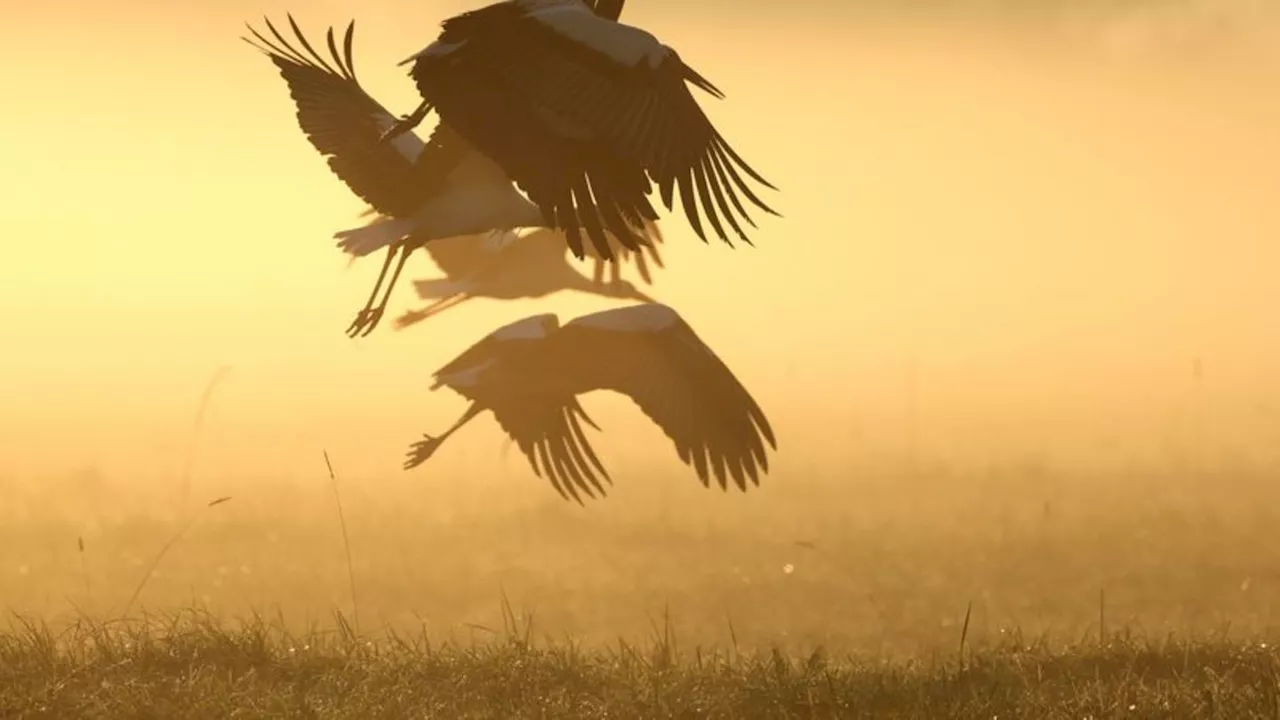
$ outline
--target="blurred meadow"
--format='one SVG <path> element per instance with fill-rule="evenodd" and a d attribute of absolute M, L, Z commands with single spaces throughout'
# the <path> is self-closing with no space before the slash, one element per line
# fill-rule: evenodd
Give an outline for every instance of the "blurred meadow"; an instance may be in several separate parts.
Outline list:
<path fill-rule="evenodd" d="M 231 619 L 258 613 L 294 631 L 333 624 L 336 610 L 366 636 L 393 630 L 467 642 L 503 636 L 504 600 L 543 637 L 605 647 L 621 638 L 640 643 L 668 618 L 684 645 L 809 653 L 818 645 L 865 658 L 925 658 L 953 652 L 962 633 L 978 649 L 1036 636 L 1067 644 L 1122 628 L 1150 637 L 1219 635 L 1269 642 L 1280 602 L 1280 336 L 1276 329 L 1280 170 L 1279 9 L 1265 2 L 965 2 L 736 4 L 630 0 L 623 19 L 650 29 L 726 92 L 726 101 L 699 100 L 744 156 L 782 189 L 766 197 L 785 217 L 761 219 L 754 247 L 703 246 L 674 213 L 652 293 L 681 312 L 762 403 L 780 437 L 770 476 L 749 493 L 702 489 L 658 430 L 621 397 L 588 397 L 583 403 L 605 430 L 593 442 L 617 483 L 607 499 L 572 506 L 534 477 L 488 417 L 476 422 L 418 471 L 399 470 L 407 444 L 450 423 L 463 401 L 428 389 L 430 373 L 497 325 L 540 311 L 571 318 L 606 305 L 567 293 L 532 302 L 474 301 L 401 334 L 386 325 L 354 342 L 342 334 L 378 270 L 376 259 L 347 268 L 330 235 L 359 223 L 360 206 L 299 133 L 284 84 L 267 60 L 239 40 L 243 21 L 292 13 L 311 36 L 356 17 L 356 65 L 364 86 L 395 113 L 413 108 L 413 88 L 396 63 L 430 41 L 440 20 L 470 4 L 259 0 L 190 5 L 128 2 L 23 4 L 0 33 L 1 95 L 15 100 L 0 121 L 0 215 L 10 247 L 0 271 L 0 322 L 7 330 L 0 375 L 0 603 L 15 615 L 50 624 L 197 608 Z M 403 282 L 388 314 L 417 303 Z M 405 277 L 431 277 L 430 262 L 415 257 Z M 202 390 L 220 372 L 197 423 Z"/>

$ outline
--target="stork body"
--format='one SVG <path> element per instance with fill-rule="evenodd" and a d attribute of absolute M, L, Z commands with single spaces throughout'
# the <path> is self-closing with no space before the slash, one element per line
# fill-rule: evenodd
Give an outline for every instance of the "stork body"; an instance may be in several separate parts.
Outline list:
<path fill-rule="evenodd" d="M 596 390 L 611 390 L 629 396 L 671 439 L 681 460 L 692 467 L 705 487 L 714 479 L 725 490 L 731 482 L 744 491 L 769 469 L 765 443 L 776 449 L 774 434 L 762 410 L 729 369 L 672 308 L 661 304 L 644 304 L 590 314 L 560 326 L 555 314 L 536 315 L 498 329 L 437 371 L 432 389 L 447 386 L 472 402 L 469 409 L 440 437 L 427 436 L 410 448 L 404 468 L 410 469 L 427 460 L 448 437 L 480 413 L 490 410 L 539 476 L 545 476 L 562 496 L 582 503 L 582 496 L 603 496 L 610 478 L 582 431 L 582 421 L 596 428 L 579 403 L 578 396 Z"/>
<path fill-rule="evenodd" d="M 432 108 L 461 135 L 500 165 L 538 207 L 547 226 L 563 229 L 574 254 L 583 257 L 582 229 L 601 254 L 607 251 L 606 230 L 632 250 L 638 241 L 631 229 L 658 218 L 649 198 L 655 183 L 665 206 L 671 210 L 677 187 L 685 215 L 696 233 L 706 242 L 700 212 L 719 238 L 732 245 L 725 227 L 750 244 L 741 222 L 754 225 L 740 197 L 775 215 L 742 178 L 746 174 L 762 185 L 773 187 L 738 155 L 705 116 L 686 84 L 691 84 L 719 98 L 722 93 L 649 32 L 617 22 L 621 1 L 588 3 L 581 0 L 507 0 L 444 20 L 438 40 L 406 60 L 423 103 L 384 134 L 388 140 L 418 124 Z"/>
<path fill-rule="evenodd" d="M 562 233 L 540 228 L 526 234 L 507 233 L 449 238 L 430 243 L 424 248 L 446 277 L 413 282 L 419 298 L 433 301 L 423 308 L 406 312 L 396 320 L 396 329 L 402 329 L 475 298 L 510 300 L 539 298 L 564 290 L 573 290 L 609 298 L 657 302 L 633 283 L 621 278 L 621 266 L 632 259 L 644 283 L 652 283 L 648 263 L 663 267 L 656 244 L 645 245 L 640 253 L 633 253 L 623 248 L 609 265 L 612 274 L 608 282 L 603 281 L 605 261 L 594 257 L 594 276 L 589 279 L 572 265 Z M 654 233 L 652 241 L 661 242 L 661 233 Z"/>
<path fill-rule="evenodd" d="M 385 249 L 388 253 L 368 301 L 347 330 L 350 335 L 367 334 L 377 326 L 410 253 L 438 239 L 546 225 L 539 209 L 519 192 L 504 169 L 468 143 L 446 123 L 438 123 L 426 142 L 412 132 L 399 134 L 390 145 L 379 140 L 397 121 L 386 109 L 363 90 L 355 75 L 352 48 L 354 23 L 348 24 L 340 51 L 331 27 L 327 34 L 328 60 L 314 50 L 290 15 L 289 22 L 301 51 L 288 42 L 269 21 L 265 22 L 275 42 L 249 28 L 258 42 L 248 41 L 268 55 L 285 80 L 296 108 L 299 125 L 315 149 L 327 158 L 330 169 L 379 216 L 364 226 L 336 233 L 341 250 L 357 258 Z M 646 238 L 653 229 L 651 224 L 637 231 Z"/>

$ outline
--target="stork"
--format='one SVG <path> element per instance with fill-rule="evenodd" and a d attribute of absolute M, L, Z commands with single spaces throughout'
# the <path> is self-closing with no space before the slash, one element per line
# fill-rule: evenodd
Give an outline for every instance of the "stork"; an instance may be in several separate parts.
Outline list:
<path fill-rule="evenodd" d="M 329 168 L 378 215 L 365 226 L 336 233 L 339 247 L 356 258 L 387 248 L 386 258 L 369 299 L 348 328 L 349 336 L 368 335 L 378 324 L 410 253 L 433 240 L 546 225 L 539 210 L 516 189 L 507 173 L 485 154 L 476 150 L 446 123 L 438 123 L 425 144 L 415 133 L 402 133 L 390 145 L 379 140 L 397 119 L 363 90 L 355 74 L 352 49 L 354 21 L 347 25 L 340 51 L 332 26 L 326 34 L 328 61 L 313 48 L 290 15 L 288 20 L 301 51 L 283 37 L 269 20 L 264 20 L 274 42 L 250 26 L 253 39 L 244 39 L 269 57 L 285 81 L 295 106 L 298 124 L 314 148 L 327 159 Z M 647 238 L 653 232 L 651 222 L 637 231 Z M 607 251 L 600 255 L 608 261 L 614 255 Z"/>
<path fill-rule="evenodd" d="M 582 503 L 582 495 L 603 497 L 612 481 L 583 433 L 582 421 L 600 430 L 581 407 L 577 397 L 595 390 L 610 390 L 629 396 L 673 442 L 680 460 L 692 467 L 703 485 L 709 487 L 711 476 L 726 491 L 730 480 L 743 492 L 769 470 L 765 442 L 776 451 L 775 436 L 763 411 L 731 371 L 673 309 L 663 304 L 641 304 L 584 315 L 562 326 L 554 314 L 534 315 L 495 330 L 435 373 L 432 389 L 448 387 L 472 402 L 457 422 L 439 437 L 427 436 L 410 447 L 404 467 L 409 470 L 429 459 L 454 432 L 488 409 L 527 459 L 535 475 L 545 476 L 562 497 Z"/>
<path fill-rule="evenodd" d="M 425 249 L 446 277 L 414 281 L 419 298 L 434 301 L 420 309 L 408 311 L 395 320 L 396 329 L 402 329 L 452 308 L 470 299 L 481 297 L 510 300 L 542 297 L 563 290 L 575 290 L 605 297 L 650 302 L 657 302 L 629 281 L 621 278 L 621 264 L 633 259 L 643 282 L 652 284 L 649 261 L 662 268 L 662 261 L 655 244 L 642 248 L 649 253 L 632 253 L 624 248 L 613 248 L 617 254 L 610 266 L 611 276 L 608 282 L 602 281 L 605 261 L 595 256 L 594 276 L 589 279 L 570 264 L 569 255 L 562 232 L 539 228 L 527 234 L 508 233 L 442 239 L 426 244 Z M 658 234 L 653 239 L 660 242 L 662 236 Z"/>
<path fill-rule="evenodd" d="M 686 83 L 722 99 L 721 91 L 684 62 L 676 51 L 642 29 L 617 22 L 622 0 L 506 0 L 444 20 L 438 40 L 403 61 L 423 98 L 418 108 L 386 130 L 386 141 L 418 125 L 432 109 L 461 136 L 499 164 L 538 207 L 547 225 L 563 229 L 574 254 L 583 257 L 581 229 L 603 254 L 607 229 L 631 250 L 637 242 L 630 228 L 658 218 L 649 198 L 656 184 L 664 205 L 671 211 L 677 186 L 684 212 L 695 233 L 707 243 L 699 210 L 721 241 L 732 246 L 725 224 L 745 243 L 752 244 L 739 221 L 755 226 L 739 195 L 768 214 L 779 215 L 755 194 L 742 174 L 771 189 L 777 189 L 744 161 L 706 117 Z"/>

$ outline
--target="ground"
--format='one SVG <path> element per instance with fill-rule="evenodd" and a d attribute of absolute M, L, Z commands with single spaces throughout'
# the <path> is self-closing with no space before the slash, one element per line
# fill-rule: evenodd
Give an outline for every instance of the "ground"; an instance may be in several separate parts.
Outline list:
<path fill-rule="evenodd" d="M 619 479 L 610 498 L 582 508 L 564 502 L 513 464 L 510 473 L 447 486 L 434 479 L 360 484 L 339 477 L 346 541 L 331 484 L 204 483 L 185 517 L 166 493 L 130 491 L 91 475 L 15 488 L 0 506 L 0 576 L 11 623 L 1 642 L 0 717 L 226 717 L 232 715 L 318 717 L 808 716 L 825 717 L 1276 717 L 1276 656 L 1272 648 L 1273 611 L 1280 603 L 1279 488 L 1268 468 L 1067 473 L 1022 463 L 980 471 L 939 468 L 860 470 L 856 477 L 771 478 L 750 494 L 703 489 L 684 476 Z"/>
<path fill-rule="evenodd" d="M 977 652 L 961 650 L 927 663 L 867 662 L 815 650 L 806 657 L 787 657 L 778 652 L 747 656 L 696 650 L 681 652 L 665 634 L 642 649 L 623 644 L 587 652 L 570 644 L 535 645 L 512 624 L 506 639 L 470 647 L 393 636 L 373 642 L 342 633 L 295 638 L 260 620 L 228 626 L 200 613 L 186 613 L 159 624 L 118 627 L 84 624 L 58 638 L 34 627 L 1 638 L 0 715 L 17 718 L 204 717 L 384 718 L 709 717 L 1021 718 L 1275 718 L 1279 710 L 1276 651 L 1266 646 L 1224 641 L 1143 643 L 1124 636 L 1059 649 L 1013 641 Z"/>

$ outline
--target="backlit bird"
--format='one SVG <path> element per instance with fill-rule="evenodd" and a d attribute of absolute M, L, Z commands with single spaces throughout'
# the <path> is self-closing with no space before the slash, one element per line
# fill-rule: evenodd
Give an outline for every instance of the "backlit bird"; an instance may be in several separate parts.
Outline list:
<path fill-rule="evenodd" d="M 403 133 L 391 143 L 379 142 L 384 133 L 397 119 L 362 89 L 355 75 L 352 50 L 354 22 L 347 26 L 340 51 L 332 27 L 326 34 L 328 61 L 316 52 L 290 15 L 289 23 L 301 51 L 288 42 L 267 19 L 266 24 L 274 42 L 250 27 L 254 40 L 245 40 L 267 54 L 285 80 L 295 105 L 298 123 L 314 148 L 327 158 L 330 169 L 379 215 L 363 227 L 337 233 L 342 249 L 357 258 L 387 248 L 387 257 L 368 301 L 347 330 L 350 335 L 369 334 L 380 321 L 397 280 L 412 251 L 435 239 L 546 225 L 539 210 L 517 190 L 505 171 L 443 123 L 437 124 L 426 143 L 413 133 Z M 635 231 L 647 237 L 653 225 L 649 224 Z M 387 279 L 398 252 L 400 258 Z M 381 302 L 377 299 L 386 281 Z"/>
<path fill-rule="evenodd" d="M 632 259 L 644 283 L 652 283 L 648 262 L 663 267 L 656 243 L 662 240 L 659 232 L 651 237 L 655 244 L 643 245 L 641 253 L 615 247 L 615 260 L 608 263 L 612 273 L 608 282 L 603 280 L 605 261 L 595 256 L 594 277 L 588 278 L 572 265 L 562 232 L 540 228 L 526 234 L 509 233 L 441 239 L 427 244 L 425 249 L 446 277 L 414 281 L 419 298 L 433 301 L 422 308 L 406 312 L 395 321 L 399 330 L 475 298 L 511 300 L 539 298 L 563 290 L 574 290 L 610 298 L 657 302 L 632 283 L 621 278 L 621 266 Z"/>
<path fill-rule="evenodd" d="M 672 308 L 659 304 L 642 304 L 585 315 L 561 326 L 555 314 L 536 315 L 508 325 L 488 335 L 435 373 L 433 390 L 445 385 L 472 402 L 468 409 L 441 437 L 427 436 L 410 447 L 404 467 L 409 470 L 427 460 L 451 434 L 487 409 L 528 460 L 535 474 L 546 477 L 564 498 L 577 500 L 606 494 L 602 481 L 612 482 L 583 433 L 581 421 L 596 427 L 579 404 L 578 396 L 596 390 L 610 390 L 629 396 L 673 442 L 680 457 L 707 487 L 712 476 L 726 490 L 730 480 L 743 491 L 769 469 L 765 443 L 776 450 L 776 439 L 763 411 L 729 369 Z"/>
<path fill-rule="evenodd" d="M 603 255 L 606 229 L 634 250 L 632 228 L 657 217 L 649 198 L 656 183 L 665 207 L 670 211 L 677 186 L 685 215 L 698 236 L 706 241 L 699 210 L 719 238 L 732 246 L 725 225 L 750 245 L 739 220 L 755 226 L 739 196 L 768 213 L 777 214 L 754 193 L 742 175 L 776 189 L 740 157 L 703 113 L 686 82 L 722 99 L 723 93 L 684 62 L 677 52 L 644 30 L 617 22 L 622 0 L 586 4 L 583 0 L 507 0 L 446 19 L 437 40 L 404 61 L 424 101 L 385 133 L 387 139 L 417 125 L 433 109 L 465 139 L 502 166 L 541 211 L 547 225 L 563 229 L 574 253 L 582 258 L 581 229 Z"/>

